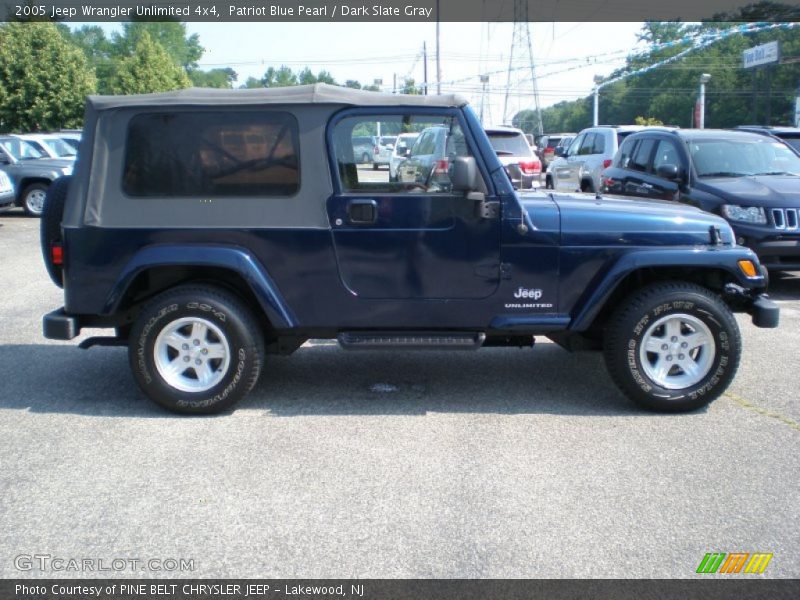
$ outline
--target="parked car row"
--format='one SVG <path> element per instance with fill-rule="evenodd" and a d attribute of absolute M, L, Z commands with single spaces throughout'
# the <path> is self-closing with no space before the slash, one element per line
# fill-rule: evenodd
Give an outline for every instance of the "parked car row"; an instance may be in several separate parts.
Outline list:
<path fill-rule="evenodd" d="M 77 153 L 77 142 L 80 138 L 80 131 L 48 134 L 18 134 L 0 135 L 0 209 L 16 206 L 22 207 L 29 216 L 40 216 L 43 210 L 46 193 L 51 182 L 58 177 L 72 173 Z"/>
<path fill-rule="evenodd" d="M 411 182 L 423 183 L 436 175 L 436 170 L 441 171 L 449 167 L 454 150 L 449 141 L 450 132 L 445 128 L 437 126 L 427 128 L 418 133 L 404 133 L 392 138 L 381 154 L 380 162 L 373 162 L 373 168 L 377 168 L 381 164 L 389 164 L 390 181 Z M 527 189 L 538 188 L 541 174 L 541 163 L 523 132 L 517 128 L 501 126 L 485 128 L 488 139 L 505 169 L 515 189 Z M 378 145 L 374 150 L 378 153 Z"/>

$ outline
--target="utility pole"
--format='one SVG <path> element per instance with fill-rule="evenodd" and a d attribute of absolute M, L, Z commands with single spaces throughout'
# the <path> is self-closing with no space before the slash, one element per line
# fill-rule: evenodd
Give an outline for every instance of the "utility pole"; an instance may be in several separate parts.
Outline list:
<path fill-rule="evenodd" d="M 424 40 L 423 45 L 423 85 L 424 95 L 428 95 L 428 75 L 427 54 L 427 50 L 426 43 Z"/>
<path fill-rule="evenodd" d="M 485 126 L 486 124 L 484 117 L 485 112 L 486 96 L 486 90 L 487 84 L 489 80 L 489 75 L 480 75 L 480 81 L 482 85 L 482 91 L 480 109 L 480 120 L 481 124 Z"/>
<path fill-rule="evenodd" d="M 397 94 L 397 75 L 395 72 L 393 75 L 393 94 Z"/>
<path fill-rule="evenodd" d="M 528 83 L 524 76 L 525 71 L 529 72 L 531 88 L 536 117 L 536 128 L 539 134 L 543 134 L 543 128 L 539 97 L 538 85 L 532 49 L 532 43 L 528 15 L 528 0 L 514 0 L 514 20 L 511 50 L 508 69 L 506 90 L 503 113 L 503 124 L 509 124 L 514 116 L 510 114 L 509 100 L 513 90 L 520 95 L 523 87 Z"/>
<path fill-rule="evenodd" d="M 698 129 L 704 129 L 705 125 L 705 87 L 712 75 L 703 73 L 700 78 L 699 108 Z"/>
<path fill-rule="evenodd" d="M 436 0 L 436 71 L 437 91 L 437 95 L 441 95 L 441 75 L 440 52 L 440 0 Z"/>

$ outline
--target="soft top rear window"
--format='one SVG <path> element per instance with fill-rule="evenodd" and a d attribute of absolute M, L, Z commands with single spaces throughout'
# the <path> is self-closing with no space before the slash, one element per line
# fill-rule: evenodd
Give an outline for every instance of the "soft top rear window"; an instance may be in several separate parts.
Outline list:
<path fill-rule="evenodd" d="M 128 129 L 122 185 L 126 194 L 135 197 L 224 197 L 242 196 L 261 197 L 294 195 L 299 188 L 298 127 L 293 114 L 277 111 L 239 111 L 196 111 L 140 114 L 131 119 Z"/>

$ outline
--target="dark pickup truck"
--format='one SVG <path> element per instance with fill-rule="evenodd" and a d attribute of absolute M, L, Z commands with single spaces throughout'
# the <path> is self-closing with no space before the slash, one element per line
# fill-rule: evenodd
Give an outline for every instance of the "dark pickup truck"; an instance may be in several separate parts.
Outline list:
<path fill-rule="evenodd" d="M 89 98 L 76 174 L 57 180 L 50 189 L 42 223 L 43 256 L 53 280 L 64 288 L 65 306 L 43 317 L 46 338 L 71 340 L 84 328 L 110 328 L 113 336 L 85 339 L 80 346 L 126 345 L 136 382 L 149 397 L 169 410 L 185 413 L 211 413 L 229 408 L 270 371 L 269 354 L 290 354 L 310 338 L 337 339 L 345 349 L 374 351 L 388 349 L 472 350 L 492 346 L 532 346 L 535 336 L 545 336 L 570 350 L 603 350 L 611 377 L 628 397 L 648 409 L 676 411 L 700 408 L 722 393 L 734 377 L 741 355 L 741 337 L 732 312 L 749 312 L 756 327 L 777 327 L 779 309 L 765 295 L 766 278 L 754 252 L 736 245 L 731 227 L 721 218 L 687 206 L 579 194 L 517 193 L 476 117 L 462 97 L 390 95 L 319 85 L 265 90 L 189 90 L 154 95 Z M 445 128 L 447 143 L 441 156 L 398 182 L 362 164 L 353 151 L 353 138 L 380 131 L 383 136 L 434 129 Z"/>

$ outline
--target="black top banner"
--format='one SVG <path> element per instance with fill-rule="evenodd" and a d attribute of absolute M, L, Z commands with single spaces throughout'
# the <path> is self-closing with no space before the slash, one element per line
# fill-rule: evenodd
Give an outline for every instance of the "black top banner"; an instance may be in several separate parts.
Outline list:
<path fill-rule="evenodd" d="M 756 21 L 800 21 L 800 0 L 750 3 L 740 0 L 544 0 L 382 0 L 378 2 L 353 0 L 219 0 L 73 0 L 47 1 L 25 0 L 0 0 L 0 20 L 56 20 L 70 22 L 128 21 L 137 20 L 171 20 L 205 22 L 268 22 L 272 21 L 297 22 L 507 22 L 520 21 L 543 22 L 598 22 L 664 20 L 698 21 L 705 20 Z"/>

